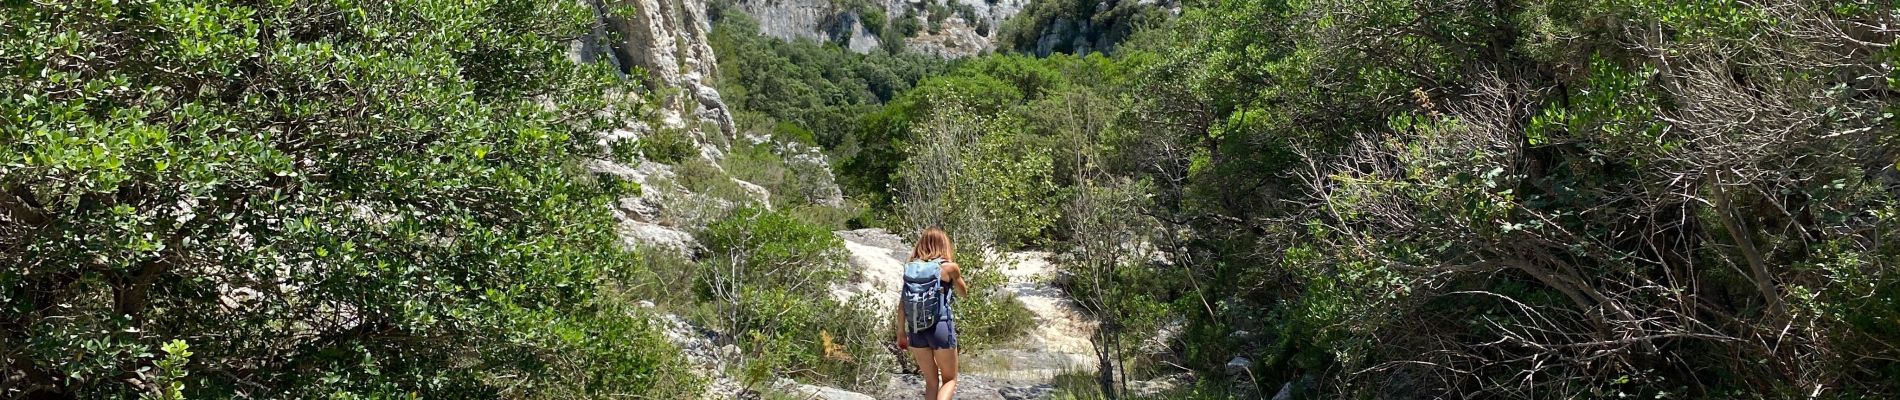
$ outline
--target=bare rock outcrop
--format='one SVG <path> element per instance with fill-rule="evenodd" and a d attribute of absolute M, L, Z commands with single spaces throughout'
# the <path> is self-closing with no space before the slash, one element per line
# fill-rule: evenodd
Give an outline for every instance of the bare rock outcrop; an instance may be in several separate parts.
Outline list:
<path fill-rule="evenodd" d="M 735 134 L 736 128 L 729 110 L 712 82 L 717 72 L 715 55 L 708 41 L 710 25 L 704 0 L 579 0 L 593 8 L 598 21 L 592 33 L 576 40 L 569 58 L 582 62 L 607 62 L 626 74 L 638 69 L 646 73 L 640 78 L 647 91 L 662 94 L 659 120 L 666 128 L 681 129 L 694 135 L 695 143 L 708 144 L 725 143 Z M 716 146 L 701 146 L 702 156 L 716 160 L 722 150 Z"/>
<path fill-rule="evenodd" d="M 910 15 L 921 26 L 927 25 L 931 8 L 939 10 L 962 8 L 970 12 L 949 11 L 954 15 L 938 16 L 943 22 L 935 33 L 920 32 L 917 36 L 904 39 L 906 47 L 913 51 L 949 58 L 974 56 L 995 49 L 994 41 L 1003 22 L 1023 9 L 1029 0 L 875 0 L 869 9 L 846 8 L 843 3 L 826 0 L 739 0 L 734 4 L 757 21 L 761 34 L 789 41 L 802 39 L 838 43 L 858 53 L 867 53 L 882 48 L 884 38 L 867 28 L 866 18 L 877 17 L 876 12 L 881 12 L 888 21 L 874 21 L 869 24 L 891 27 L 900 18 Z M 930 7 L 935 3 L 945 7 Z"/>

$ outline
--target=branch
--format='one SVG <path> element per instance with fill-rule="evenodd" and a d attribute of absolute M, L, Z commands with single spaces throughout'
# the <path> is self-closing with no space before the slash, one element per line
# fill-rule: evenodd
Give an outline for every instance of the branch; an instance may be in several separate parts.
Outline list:
<path fill-rule="evenodd" d="M 52 220 L 43 213 L 35 209 L 23 199 L 14 193 L 22 188 L 16 187 L 12 190 L 0 191 L 0 209 L 4 209 L 8 218 L 33 226 L 45 226 Z"/>

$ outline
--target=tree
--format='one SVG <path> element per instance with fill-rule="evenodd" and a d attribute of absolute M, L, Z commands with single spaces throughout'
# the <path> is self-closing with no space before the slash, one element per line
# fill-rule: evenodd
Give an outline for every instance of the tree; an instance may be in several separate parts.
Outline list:
<path fill-rule="evenodd" d="M 435 398 L 640 394 L 673 397 L 659 388 L 677 377 L 677 355 L 630 311 L 592 296 L 598 273 L 629 267 L 609 215 L 611 200 L 638 189 L 630 184 L 589 176 L 583 164 L 606 156 L 592 134 L 625 123 L 643 104 L 606 66 L 568 62 L 566 45 L 592 23 L 592 12 L 572 2 L 499 1 L 474 4 L 376 2 L 61 1 L 7 3 L 0 29 L 0 112 L 0 287 L 0 391 L 6 397 L 103 398 L 135 392 L 172 393 L 179 382 L 189 397 L 284 396 L 294 397 L 427 395 Z M 190 344 L 190 363 L 163 361 L 157 350 L 176 339 Z M 149 374 L 153 363 L 189 370 Z"/>
<path fill-rule="evenodd" d="M 1149 177 L 1159 187 L 1153 214 L 1192 233 L 1178 254 L 1197 258 L 1186 275 L 1206 297 L 1232 300 L 1193 314 L 1188 336 L 1265 329 L 1278 341 L 1208 340 L 1189 352 L 1190 361 L 1209 370 L 1227 354 L 1251 354 L 1269 378 L 1316 382 L 1298 390 L 1336 396 L 1399 392 L 1422 396 L 1597 397 L 1620 395 L 1713 397 L 1791 393 L 1876 397 L 1892 393 L 1891 331 L 1854 322 L 1891 317 L 1891 308 L 1865 305 L 1895 273 L 1885 213 L 1895 205 L 1890 83 L 1893 29 L 1863 27 L 1893 18 L 1891 5 L 1781 2 L 1310 2 L 1232 1 L 1189 10 L 1166 30 L 1141 34 L 1130 48 L 1159 55 L 1138 74 L 1125 122 L 1145 133 L 1113 141 L 1128 159 L 1120 173 Z"/>

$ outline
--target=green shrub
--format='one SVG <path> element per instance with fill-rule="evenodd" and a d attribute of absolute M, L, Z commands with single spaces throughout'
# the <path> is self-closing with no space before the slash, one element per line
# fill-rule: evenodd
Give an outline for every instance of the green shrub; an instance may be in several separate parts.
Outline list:
<path fill-rule="evenodd" d="M 973 23 L 977 22 L 976 12 L 974 6 L 959 2 L 954 2 L 949 5 L 949 9 L 956 15 L 967 23 Z"/>
<path fill-rule="evenodd" d="M 522 389 L 589 396 L 673 397 L 671 355 L 652 340 L 607 341 L 652 336 L 652 328 L 626 321 L 592 296 L 596 274 L 629 266 L 608 209 L 634 186 L 587 176 L 579 160 L 607 157 L 593 139 L 637 113 L 636 86 L 604 65 L 568 62 L 568 42 L 591 26 L 593 11 L 574 2 L 259 2 L 83 0 L 0 4 L 0 161 L 0 277 L 1 397 L 131 398 L 140 388 L 181 388 L 185 397 L 383 397 L 498 398 Z M 191 341 L 188 364 L 153 350 L 178 338 Z M 597 330 L 611 334 L 600 342 L 572 336 Z M 152 365 L 171 368 L 160 377 L 135 372 Z M 600 359 L 637 348 L 636 359 Z M 537 328 L 516 317 L 555 322 Z"/>
<path fill-rule="evenodd" d="M 698 266 L 690 256 L 671 249 L 651 248 L 642 246 L 636 249 L 636 261 L 632 267 L 609 271 L 603 274 L 600 295 L 616 299 L 619 303 L 632 304 L 642 301 L 652 301 L 663 312 L 685 315 L 691 315 L 699 305 L 699 298 L 690 291 L 678 289 L 693 286 L 697 279 Z"/>
<path fill-rule="evenodd" d="M 697 157 L 698 149 L 690 136 L 678 129 L 659 129 L 637 140 L 637 146 L 640 153 L 645 159 L 665 164 L 677 164 L 689 157 Z"/>
<path fill-rule="evenodd" d="M 1104 398 L 1096 381 L 1096 373 L 1089 370 L 1068 370 L 1057 374 L 1050 379 L 1051 383 L 1054 388 L 1054 393 L 1050 398 L 1060 400 L 1092 400 Z"/>
<path fill-rule="evenodd" d="M 1071 46 L 1078 39 L 1091 43 L 1104 38 L 1112 47 L 1135 33 L 1145 31 L 1154 34 L 1171 33 L 1165 29 L 1142 29 L 1162 24 L 1173 15 L 1155 4 L 1132 1 L 1111 2 L 1112 8 L 1098 9 L 1099 2 L 1079 0 L 1048 0 L 1028 3 L 1020 11 L 1003 21 L 995 39 L 997 48 L 1025 52 L 1038 52 L 1045 35 L 1053 35 L 1060 31 L 1068 31 L 1068 36 L 1058 37 L 1052 53 L 1072 53 L 1080 49 Z M 1077 21 L 1087 22 L 1092 28 L 1087 32 L 1071 29 L 1056 29 L 1057 23 L 1073 23 Z M 1104 52 L 1110 49 L 1092 48 L 1092 52 Z"/>
<path fill-rule="evenodd" d="M 904 15 L 893 23 L 897 34 L 903 38 L 915 37 L 921 31 L 921 25 L 914 9 L 907 8 Z"/>
<path fill-rule="evenodd" d="M 960 177 L 968 181 L 970 200 L 990 222 L 994 235 L 995 245 L 1009 247 L 1028 245 L 1046 239 L 1044 232 L 1055 224 L 1065 197 L 1054 181 L 1054 164 L 1049 145 L 1014 128 L 1015 120 L 999 121 L 1000 127 L 980 139 Z"/>
<path fill-rule="evenodd" d="M 896 175 L 900 198 L 894 208 L 904 219 L 894 230 L 904 231 L 932 225 L 941 226 L 967 240 L 1009 248 L 1041 240 L 1059 215 L 1064 196 L 1053 180 L 1053 158 L 1046 142 L 1021 132 L 1021 120 L 1005 117 L 979 118 L 960 96 L 932 100 L 946 105 L 931 110 L 925 119 L 912 125 L 910 157 Z"/>
<path fill-rule="evenodd" d="M 155 390 L 149 390 L 139 395 L 142 400 L 184 400 L 185 383 L 181 380 L 189 374 L 184 368 L 192 354 L 187 343 L 181 340 L 173 340 L 160 348 L 166 354 L 155 361 L 153 367 L 148 371 L 141 371 L 141 375 L 151 374 L 147 379 L 153 384 Z"/>
<path fill-rule="evenodd" d="M 828 228 L 806 223 L 787 213 L 756 208 L 743 208 L 709 226 L 702 238 L 711 256 L 704 261 L 695 288 L 712 306 L 711 322 L 733 337 L 750 356 L 744 368 L 746 377 L 757 382 L 776 376 L 792 376 L 838 385 L 855 385 L 869 380 L 864 377 L 877 371 L 886 329 L 868 299 L 837 300 L 831 297 L 830 286 L 841 283 L 849 275 L 843 244 Z"/>
<path fill-rule="evenodd" d="M 891 55 L 903 54 L 906 47 L 905 36 L 900 33 L 897 28 L 893 27 L 888 29 L 879 37 L 880 47 L 884 54 Z M 894 25 L 899 22 L 893 22 Z"/>
<path fill-rule="evenodd" d="M 747 15 L 729 10 L 716 23 L 710 42 L 720 61 L 721 75 L 717 83 L 722 94 L 748 129 L 773 131 L 781 138 L 823 147 L 835 164 L 856 157 L 861 148 L 876 143 L 864 143 L 859 137 L 861 117 L 913 86 L 917 81 L 946 67 L 947 61 L 933 56 L 902 52 L 904 33 L 897 32 L 907 28 L 914 34 L 917 22 L 914 14 L 894 19 L 880 34 L 880 40 L 886 51 L 857 54 L 841 47 L 808 41 L 784 41 L 758 34 L 757 24 Z M 850 188 L 852 197 L 870 197 L 873 193 Z"/>
<path fill-rule="evenodd" d="M 700 158 L 692 158 L 675 166 L 673 171 L 676 182 L 689 191 L 733 203 L 743 204 L 756 202 L 754 194 L 743 187 L 718 165 Z"/>
<path fill-rule="evenodd" d="M 722 278 L 737 279 L 745 283 L 760 283 L 780 285 L 795 285 L 802 289 L 820 288 L 843 279 L 845 258 L 842 241 L 825 228 L 805 223 L 783 212 L 748 207 L 735 210 L 731 215 L 708 226 L 701 240 L 710 253 L 738 257 L 737 264 L 726 266 L 739 268 L 740 276 Z"/>
<path fill-rule="evenodd" d="M 816 137 L 811 131 L 798 125 L 788 122 L 781 122 L 773 126 L 772 135 L 774 139 L 790 141 L 814 146 L 818 144 Z"/>
<path fill-rule="evenodd" d="M 885 11 L 881 9 L 875 9 L 861 14 L 861 22 L 868 32 L 881 38 L 884 34 L 885 28 L 888 22 L 888 17 Z"/>
<path fill-rule="evenodd" d="M 539 349 L 543 353 L 535 357 L 505 357 L 491 361 L 514 364 L 528 376 L 501 391 L 501 397 L 555 399 L 649 396 L 660 398 L 692 398 L 705 389 L 704 380 L 686 372 L 690 367 L 680 355 L 677 348 L 660 334 L 647 310 L 634 308 L 619 299 L 603 297 L 603 301 L 594 302 L 590 310 L 575 313 L 544 310 L 511 309 L 504 317 L 511 324 L 508 345 Z M 508 381 L 509 377 L 494 377 Z"/>
<path fill-rule="evenodd" d="M 1001 272 L 982 257 L 959 257 L 958 262 L 970 284 L 970 296 L 958 299 L 956 306 L 956 326 L 959 337 L 959 345 L 967 352 L 978 352 L 1019 339 L 1035 324 L 1035 315 L 1013 296 L 1003 291 L 1008 279 Z"/>
<path fill-rule="evenodd" d="M 851 225 L 851 221 L 861 216 L 865 211 L 861 203 L 848 201 L 842 206 L 831 206 L 812 204 L 801 204 L 787 207 L 787 212 L 806 223 L 835 230 L 855 229 Z"/>
<path fill-rule="evenodd" d="M 794 208 L 812 205 L 820 193 L 819 183 L 831 179 L 827 172 L 812 165 L 789 163 L 774 151 L 772 143 L 762 143 L 756 145 L 734 148 L 722 162 L 723 168 L 737 178 L 761 186 L 771 193 L 773 206 L 784 208 Z"/>
<path fill-rule="evenodd" d="M 951 9 L 943 3 L 934 1 L 926 3 L 926 16 L 929 23 L 933 27 L 931 32 L 935 35 L 936 29 L 934 27 L 940 24 L 952 14 Z"/>

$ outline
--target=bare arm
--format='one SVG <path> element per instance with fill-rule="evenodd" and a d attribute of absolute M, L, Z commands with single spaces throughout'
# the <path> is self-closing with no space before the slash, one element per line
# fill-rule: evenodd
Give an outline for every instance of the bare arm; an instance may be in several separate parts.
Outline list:
<path fill-rule="evenodd" d="M 944 272 L 947 278 L 953 283 L 953 287 L 958 297 L 967 297 L 968 287 L 967 282 L 962 278 L 959 265 L 953 262 L 944 264 Z"/>
<path fill-rule="evenodd" d="M 904 334 L 906 316 L 901 298 L 896 306 L 895 305 L 896 310 L 894 314 L 895 318 L 894 325 L 897 334 L 902 335 Z"/>
<path fill-rule="evenodd" d="M 905 330 L 905 315 L 902 304 L 901 298 L 896 306 L 895 319 L 893 326 L 895 331 L 896 343 L 899 349 L 904 349 L 909 347 L 907 336 Z"/>

